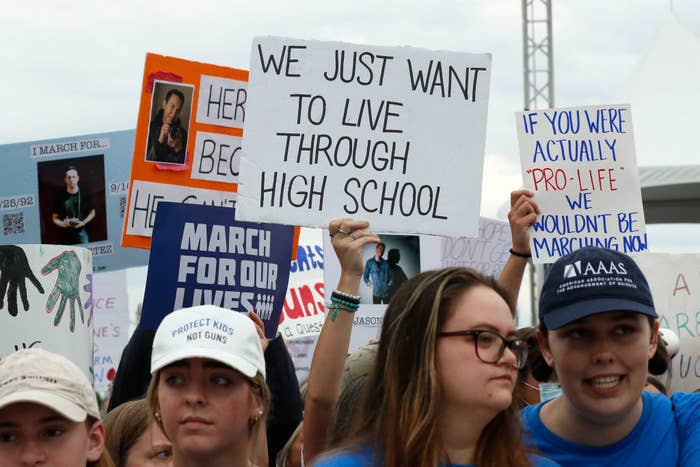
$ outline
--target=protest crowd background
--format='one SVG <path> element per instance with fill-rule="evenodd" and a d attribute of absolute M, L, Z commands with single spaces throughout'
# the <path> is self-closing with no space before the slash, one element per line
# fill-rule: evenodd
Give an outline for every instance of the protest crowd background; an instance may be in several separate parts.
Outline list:
<path fill-rule="evenodd" d="M 154 13 L 177 27 L 153 26 L 146 9 L 127 21 L 123 13 L 86 9 L 77 29 L 106 41 L 119 30 L 123 44 L 111 64 L 98 59 L 87 69 L 70 56 L 59 65 L 51 42 L 44 61 L 7 76 L 7 90 L 32 82 L 39 91 L 9 93 L 0 131 L 0 156 L 6 161 L 0 195 L 0 465 L 117 466 L 467 466 L 700 465 L 700 319 L 696 289 L 700 256 L 700 168 L 691 152 L 700 70 L 700 16 L 688 2 L 601 3 L 595 16 L 586 7 L 528 0 L 501 8 L 490 2 L 405 7 L 301 5 L 299 12 L 280 4 L 242 6 L 239 30 L 226 40 L 210 31 L 230 29 L 229 7 L 210 2 Z M 42 23 L 26 7 L 12 6 L 0 27 L 24 20 L 36 32 Z M 93 45 L 53 30 L 46 30 L 87 58 Z M 10 63 L 32 53 L 31 45 L 18 44 Z M 61 75 L 80 71 L 81 78 L 65 84 Z M 190 16 L 208 17 L 208 26 L 194 25 Z"/>

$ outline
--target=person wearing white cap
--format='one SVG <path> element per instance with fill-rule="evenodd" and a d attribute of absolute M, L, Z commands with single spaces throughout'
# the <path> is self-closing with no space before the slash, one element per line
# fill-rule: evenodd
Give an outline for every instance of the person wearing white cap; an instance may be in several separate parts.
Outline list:
<path fill-rule="evenodd" d="M 105 435 L 93 387 L 81 370 L 65 357 L 38 348 L 16 351 L 0 361 L 0 465 L 4 467 L 24 466 L 89 467 L 106 467 L 114 465 L 104 447 Z"/>
<path fill-rule="evenodd" d="M 264 450 L 264 420 L 270 404 L 269 390 L 265 382 L 265 364 L 261 342 L 253 321 L 244 314 L 210 305 L 179 309 L 166 316 L 158 327 L 153 343 L 151 366 L 152 379 L 146 395 L 153 416 L 173 445 L 173 467 L 192 466 L 249 466 Z"/>

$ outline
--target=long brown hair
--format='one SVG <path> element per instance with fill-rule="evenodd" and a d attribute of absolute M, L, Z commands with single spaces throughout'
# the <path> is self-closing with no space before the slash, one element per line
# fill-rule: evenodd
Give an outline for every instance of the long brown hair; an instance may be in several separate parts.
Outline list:
<path fill-rule="evenodd" d="M 437 334 L 463 293 L 477 286 L 486 286 L 496 291 L 508 304 L 513 314 L 513 306 L 507 295 L 492 279 L 468 268 L 448 268 L 422 273 L 407 281 L 394 295 L 385 314 L 378 348 L 377 361 L 369 375 L 359 413 L 354 422 L 346 446 L 376 445 L 382 466 L 397 467 L 409 465 L 436 466 L 446 457 L 438 430 L 438 411 L 441 404 L 441 394 L 435 359 Z M 530 466 L 521 437 L 521 425 L 514 398 L 511 406 L 497 415 L 482 431 L 475 448 L 474 463 L 480 467 L 513 466 Z"/>

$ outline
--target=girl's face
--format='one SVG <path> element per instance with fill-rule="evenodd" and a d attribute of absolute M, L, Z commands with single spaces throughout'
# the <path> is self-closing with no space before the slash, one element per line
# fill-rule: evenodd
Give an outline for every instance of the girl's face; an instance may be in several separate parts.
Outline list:
<path fill-rule="evenodd" d="M 84 422 L 72 422 L 48 407 L 34 403 L 21 402 L 0 409 L 0 466 L 9 467 L 35 465 L 50 465 L 54 467 L 68 467 L 85 466 L 88 461 L 95 461 L 99 459 L 104 447 L 104 429 L 101 422 L 96 421 L 90 427 Z"/>
<path fill-rule="evenodd" d="M 502 356 L 496 363 L 485 363 L 478 358 L 475 349 L 474 336 L 438 337 L 436 352 L 436 363 L 445 408 L 480 409 L 485 408 L 490 412 L 496 413 L 509 407 L 511 403 L 513 390 L 518 371 L 513 366 L 516 362 L 515 356 L 507 347 Z M 485 330 L 492 331 L 510 340 L 515 339 L 515 328 L 509 307 L 500 295 L 489 287 L 478 285 L 464 292 L 456 302 L 440 331 Z"/>
<path fill-rule="evenodd" d="M 152 422 L 149 426 L 133 445 L 127 454 L 126 467 L 168 467 L 172 466 L 172 445 L 155 422 Z"/>
<path fill-rule="evenodd" d="M 612 424 L 622 420 L 631 413 L 636 404 L 641 404 L 641 394 L 646 382 L 648 361 L 656 352 L 658 322 L 651 328 L 645 315 L 632 312 L 616 311 L 596 314 L 572 323 L 559 329 L 550 331 L 547 339 L 538 334 L 543 356 L 549 365 L 555 368 L 565 398 L 579 415 L 590 422 Z"/>
<path fill-rule="evenodd" d="M 212 456 L 242 449 L 246 449 L 249 435 L 249 420 L 257 418 L 259 411 L 263 409 L 261 397 L 242 374 L 228 366 L 215 360 L 199 358 L 191 358 L 176 362 L 160 370 L 157 392 L 158 398 L 158 406 L 165 432 L 172 443 L 174 452 L 193 457 Z"/>

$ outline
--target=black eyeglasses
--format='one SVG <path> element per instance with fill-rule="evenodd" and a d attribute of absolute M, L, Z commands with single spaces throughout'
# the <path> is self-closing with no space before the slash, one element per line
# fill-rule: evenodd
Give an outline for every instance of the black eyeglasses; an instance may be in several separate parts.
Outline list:
<path fill-rule="evenodd" d="M 520 369 L 524 368 L 527 360 L 528 350 L 528 345 L 525 340 L 519 339 L 509 340 L 499 334 L 492 331 L 484 330 L 463 330 L 459 331 L 442 331 L 438 333 L 438 337 L 462 336 L 473 337 L 476 355 L 482 362 L 492 364 L 498 362 L 503 356 L 506 347 L 512 351 L 516 358 L 515 368 Z"/>

